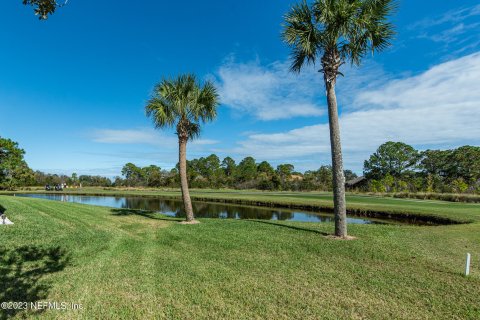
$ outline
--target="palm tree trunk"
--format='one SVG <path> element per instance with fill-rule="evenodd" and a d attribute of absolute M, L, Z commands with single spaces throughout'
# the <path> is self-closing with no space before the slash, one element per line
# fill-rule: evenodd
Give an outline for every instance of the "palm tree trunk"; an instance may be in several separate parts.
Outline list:
<path fill-rule="evenodd" d="M 179 139 L 179 164 L 182 196 L 186 215 L 186 221 L 189 222 L 194 221 L 194 217 L 193 212 L 192 205 L 189 192 L 187 176 L 186 159 L 186 151 L 187 139 Z"/>
<path fill-rule="evenodd" d="M 346 209 L 345 190 L 345 180 L 344 175 L 339 123 L 337 103 L 335 91 L 335 81 L 326 81 L 327 97 L 329 121 L 331 148 L 332 159 L 333 179 L 334 208 L 335 220 L 335 235 L 339 237 L 347 237 Z"/>

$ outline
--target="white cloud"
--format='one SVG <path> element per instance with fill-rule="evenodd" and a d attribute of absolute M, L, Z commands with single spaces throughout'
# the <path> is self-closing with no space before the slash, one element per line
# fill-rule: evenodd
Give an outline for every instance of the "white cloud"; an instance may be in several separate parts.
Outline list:
<path fill-rule="evenodd" d="M 471 43 L 479 42 L 480 24 L 477 17 L 480 15 L 480 5 L 476 5 L 469 7 L 465 7 L 449 11 L 441 15 L 425 19 L 411 25 L 409 29 L 420 33 L 419 38 L 429 39 L 438 43 L 444 43 L 443 51 L 447 50 L 452 51 L 451 48 L 454 47 L 456 52 L 464 52 Z"/>
<path fill-rule="evenodd" d="M 456 146 L 464 144 L 477 144 L 480 133 L 480 91 L 478 87 L 480 80 L 480 52 L 438 65 L 419 75 L 402 79 L 391 80 L 382 86 L 362 92 L 358 91 L 353 100 L 356 108 L 343 113 L 340 118 L 342 137 L 346 167 L 361 171 L 363 161 L 382 143 L 389 140 L 402 141 L 420 148 L 432 146 Z M 330 146 L 328 124 L 324 123 L 316 125 L 304 127 L 277 134 L 250 134 L 246 140 L 240 142 L 238 147 L 232 150 L 238 154 L 251 155 L 261 159 L 281 159 L 286 157 L 300 159 L 307 157 L 319 160 L 318 164 L 328 163 Z"/>
<path fill-rule="evenodd" d="M 162 143 L 171 144 L 174 138 L 172 137 L 163 137 L 158 133 L 153 130 L 149 129 L 127 129 L 123 130 L 105 129 L 99 129 L 94 131 L 93 136 L 93 141 L 98 143 L 119 144 L 135 144 L 139 143 L 144 144 L 158 144 Z"/>
<path fill-rule="evenodd" d="M 266 121 L 270 120 L 287 119 L 295 117 L 321 116 L 326 114 L 326 102 L 323 77 L 314 66 L 304 68 L 300 74 L 296 74 L 289 71 L 290 65 L 288 61 L 282 62 L 278 61 L 268 65 L 261 65 L 259 61 L 247 63 L 236 63 L 231 59 L 219 69 L 217 83 L 223 104 L 243 114 L 250 114 L 258 119 Z M 353 108 L 353 99 L 359 91 L 371 88 L 377 87 L 390 79 L 381 66 L 368 59 L 361 68 L 346 65 L 341 68 L 346 77 L 339 77 L 337 89 L 340 106 L 347 109 Z"/>
<path fill-rule="evenodd" d="M 428 28 L 444 24 L 451 23 L 457 23 L 478 15 L 480 15 L 480 5 L 474 5 L 476 6 L 466 7 L 460 8 L 448 11 L 441 15 L 431 18 L 427 18 L 417 22 L 411 25 L 410 29 L 424 28 Z"/>
<path fill-rule="evenodd" d="M 308 72 L 304 72 L 299 75 L 289 72 L 289 64 L 285 62 L 275 62 L 267 66 L 262 66 L 259 61 L 247 63 L 236 63 L 231 59 L 218 69 L 217 80 L 222 103 L 240 112 L 250 114 L 261 120 L 267 120 L 286 119 L 294 117 L 321 116 L 323 112 L 323 79 L 313 68 Z"/>
<path fill-rule="evenodd" d="M 165 133 L 148 128 L 141 128 L 139 129 L 126 129 L 122 130 L 108 129 L 102 129 L 94 130 L 92 134 L 93 141 L 98 143 L 115 144 L 136 144 L 151 145 L 161 147 L 167 147 L 176 148 L 178 143 L 177 137 L 173 134 L 167 135 Z M 196 139 L 189 144 L 194 145 L 213 145 L 219 143 L 219 141 L 210 139 Z"/>

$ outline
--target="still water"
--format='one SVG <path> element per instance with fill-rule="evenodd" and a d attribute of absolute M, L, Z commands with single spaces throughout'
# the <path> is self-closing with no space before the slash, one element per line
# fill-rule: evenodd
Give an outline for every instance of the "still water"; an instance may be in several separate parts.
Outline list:
<path fill-rule="evenodd" d="M 193 201 L 193 207 L 196 218 L 219 218 L 242 219 L 283 220 L 309 222 L 333 222 L 333 215 L 321 214 L 310 212 L 292 210 L 238 205 L 234 204 L 230 204 Z M 37 198 L 57 201 L 70 202 L 124 209 L 139 209 L 157 212 L 174 217 L 184 217 L 183 205 L 181 201 L 162 198 L 132 197 L 95 196 L 67 195 L 53 194 L 18 194 L 15 196 L 24 197 Z M 347 218 L 347 223 L 358 224 L 365 224 L 384 223 L 386 222 L 376 220 L 359 218 Z"/>

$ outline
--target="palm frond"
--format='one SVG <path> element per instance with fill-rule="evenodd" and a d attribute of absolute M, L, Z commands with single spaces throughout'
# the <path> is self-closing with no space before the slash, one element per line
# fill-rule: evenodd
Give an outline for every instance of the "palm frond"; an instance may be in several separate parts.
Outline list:
<path fill-rule="evenodd" d="M 208 80 L 200 90 L 199 90 L 196 102 L 195 107 L 198 116 L 201 121 L 204 122 L 210 121 L 216 118 L 217 114 L 217 106 L 219 103 L 219 96 L 215 87 L 213 83 Z"/>
<path fill-rule="evenodd" d="M 176 120 L 176 116 L 175 107 L 165 99 L 159 96 L 153 96 L 149 101 L 145 108 L 147 116 L 152 118 L 154 124 L 156 128 L 163 128 L 174 127 Z"/>
<path fill-rule="evenodd" d="M 294 6 L 285 17 L 285 24 L 283 34 L 284 41 L 291 47 L 292 71 L 298 72 L 306 64 L 313 63 L 323 55 L 327 54 L 332 55 L 339 54 L 342 61 L 348 61 L 353 64 L 359 65 L 363 57 L 369 52 L 373 53 L 384 50 L 389 47 L 395 33 L 393 25 L 387 20 L 397 7 L 397 2 L 393 0 L 314 0 L 310 7 L 305 0 Z"/>
<path fill-rule="evenodd" d="M 186 136 L 190 139 L 198 137 L 200 133 L 200 122 L 205 122 L 213 120 L 216 116 L 216 109 L 218 105 L 218 95 L 216 89 L 212 83 L 208 81 L 202 87 L 198 82 L 194 74 L 181 75 L 174 79 L 163 79 L 155 88 L 152 97 L 147 104 L 145 108 L 147 116 L 152 118 L 156 128 L 174 127 L 176 123 L 177 131 L 178 136 Z"/>
<path fill-rule="evenodd" d="M 201 133 L 201 128 L 200 124 L 193 122 L 189 122 L 187 127 L 186 127 L 189 139 L 189 140 L 193 140 L 199 137 Z"/>
<path fill-rule="evenodd" d="M 311 11 L 305 0 L 301 3 L 293 6 L 290 12 L 285 17 L 285 27 L 282 35 L 285 42 L 292 47 L 292 61 L 291 70 L 295 72 L 299 72 L 304 64 L 314 64 L 318 53 L 321 47 L 321 42 L 319 36 L 319 31 Z"/>

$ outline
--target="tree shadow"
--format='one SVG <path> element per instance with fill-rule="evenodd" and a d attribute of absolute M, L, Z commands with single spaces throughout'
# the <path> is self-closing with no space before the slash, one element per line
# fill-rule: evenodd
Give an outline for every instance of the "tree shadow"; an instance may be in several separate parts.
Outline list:
<path fill-rule="evenodd" d="M 133 215 L 142 216 L 151 219 L 159 220 L 172 221 L 181 221 L 185 220 L 181 218 L 169 217 L 165 216 L 158 212 L 149 210 L 129 209 L 111 209 L 112 214 L 116 216 L 129 216 Z"/>
<path fill-rule="evenodd" d="M 318 234 L 325 236 L 331 236 L 331 234 L 317 230 L 311 229 L 295 226 L 278 223 L 274 222 L 275 221 L 263 220 L 246 220 L 246 221 L 258 223 L 273 225 L 274 226 L 286 228 L 295 230 L 302 231 L 310 232 Z"/>
<path fill-rule="evenodd" d="M 9 249 L 0 246 L 0 302 L 25 302 L 30 303 L 46 299 L 51 286 L 43 278 L 47 275 L 62 271 L 69 263 L 70 259 L 69 255 L 60 247 L 53 247 L 47 248 L 35 246 L 24 246 L 19 248 Z M 26 312 L 23 309 L 2 309 L 0 315 L 0 320 L 4 320 L 13 317 L 18 313 Z M 43 310 L 39 310 L 35 312 L 40 312 Z"/>

